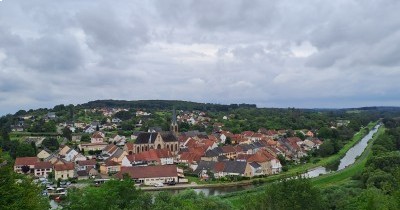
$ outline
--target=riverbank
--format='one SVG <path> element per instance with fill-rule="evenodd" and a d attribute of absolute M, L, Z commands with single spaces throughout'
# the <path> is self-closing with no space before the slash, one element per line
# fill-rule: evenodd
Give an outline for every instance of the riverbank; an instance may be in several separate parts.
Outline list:
<path fill-rule="evenodd" d="M 215 188 L 219 188 L 239 186 L 245 186 L 252 185 L 255 183 L 263 184 L 272 182 L 300 175 L 305 173 L 308 171 L 318 167 L 324 166 L 332 162 L 340 160 L 346 153 L 350 149 L 360 141 L 363 137 L 367 135 L 372 128 L 377 125 L 378 122 L 370 122 L 367 127 L 362 129 L 354 135 L 352 139 L 336 154 L 325 158 L 321 158 L 318 162 L 314 163 L 308 163 L 296 166 L 292 168 L 288 171 L 266 177 L 260 178 L 253 178 L 253 179 L 234 182 L 216 183 L 207 183 L 195 184 L 193 183 L 180 185 L 159 187 L 141 187 L 142 190 L 147 191 L 177 190 L 182 189 L 192 189 Z"/>
<path fill-rule="evenodd" d="M 320 187 L 328 187 L 334 185 L 339 185 L 344 184 L 351 181 L 351 177 L 362 171 L 368 159 L 371 154 L 371 148 L 375 140 L 384 132 L 384 128 L 380 127 L 376 133 L 372 137 L 368 142 L 368 144 L 361 154 L 359 158 L 357 158 L 355 162 L 349 166 L 339 171 L 331 173 L 317 177 L 311 179 L 313 185 Z M 242 195 L 249 195 L 256 196 L 264 192 L 265 188 L 265 185 L 260 186 L 255 188 L 238 192 L 235 192 L 220 196 L 221 198 L 225 199 L 230 202 L 234 206 L 240 206 L 242 201 Z"/>
<path fill-rule="evenodd" d="M 312 182 L 314 186 L 318 186 L 320 188 L 328 187 L 342 184 L 350 181 L 352 177 L 356 175 L 363 170 L 369 157 L 370 157 L 372 153 L 371 152 L 372 146 L 374 142 L 380 135 L 384 133 L 385 129 L 382 125 L 380 128 L 379 126 L 377 133 L 376 132 L 370 141 L 369 141 L 367 146 L 363 152 L 352 165 L 349 166 L 342 170 L 319 176 L 312 179 Z"/>

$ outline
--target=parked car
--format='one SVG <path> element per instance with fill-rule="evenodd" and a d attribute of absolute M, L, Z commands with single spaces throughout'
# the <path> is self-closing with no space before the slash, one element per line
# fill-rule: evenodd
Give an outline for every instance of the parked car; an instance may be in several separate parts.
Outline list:
<path fill-rule="evenodd" d="M 153 185 L 156 187 L 163 187 L 164 186 L 163 183 L 157 183 Z"/>
<path fill-rule="evenodd" d="M 173 181 L 168 182 L 168 185 L 176 185 L 176 183 L 173 179 Z"/>

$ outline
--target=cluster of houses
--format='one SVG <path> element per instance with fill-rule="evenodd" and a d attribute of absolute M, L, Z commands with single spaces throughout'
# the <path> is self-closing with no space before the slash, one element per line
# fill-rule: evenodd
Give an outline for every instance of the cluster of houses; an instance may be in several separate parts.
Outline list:
<path fill-rule="evenodd" d="M 178 133 L 178 121 L 184 121 L 193 124 L 208 121 L 203 112 L 182 112 L 177 115 L 174 110 L 170 131 L 149 130 L 149 132 L 141 132 L 133 134 L 130 139 L 116 134 L 108 137 L 102 131 L 95 131 L 99 124 L 91 124 L 87 129 L 91 128 L 91 141 L 79 144 L 77 148 L 72 148 L 66 145 L 62 146 L 56 152 L 51 152 L 45 149 L 40 151 L 36 157 L 19 157 L 15 162 L 14 170 L 18 173 L 29 173 L 37 177 L 46 177 L 54 173 L 54 179 L 67 179 L 71 178 L 86 179 L 96 177 L 107 178 L 111 176 L 118 178 L 129 176 L 138 183 L 149 185 L 160 182 L 183 182 L 185 177 L 183 171 L 176 164 L 185 164 L 192 170 L 187 173 L 195 173 L 200 179 L 219 178 L 230 176 L 237 176 L 250 177 L 277 174 L 283 169 L 279 159 L 284 158 L 288 160 L 299 161 L 301 157 L 306 156 L 308 151 L 319 148 L 322 142 L 314 137 L 314 133 L 310 131 L 301 131 L 307 138 L 303 140 L 297 137 L 286 137 L 286 130 L 268 130 L 261 127 L 257 132 L 247 131 L 237 134 L 222 130 L 223 124 L 213 124 L 217 131 L 210 135 L 204 132 L 190 131 L 182 133 Z M 119 122 L 115 118 L 115 123 Z"/>
<path fill-rule="evenodd" d="M 319 139 L 315 138 L 312 132 L 308 132 L 308 138 L 304 141 L 297 137 L 293 137 L 285 138 L 283 133 L 271 130 L 260 129 L 259 132 L 246 131 L 239 134 L 233 134 L 227 131 L 222 131 L 215 135 L 209 135 L 199 132 L 188 132 L 180 136 L 179 141 L 180 151 L 177 157 L 177 162 L 187 164 L 193 169 L 194 173 L 203 179 L 208 179 L 211 174 L 215 178 L 219 178 L 230 175 L 250 177 L 262 175 L 269 175 L 281 172 L 282 166 L 278 157 L 280 155 L 289 160 L 299 161 L 301 157 L 306 156 L 308 151 L 319 148 L 322 143 Z M 232 140 L 231 145 L 223 145 L 228 139 Z"/>
<path fill-rule="evenodd" d="M 206 116 L 206 114 L 205 112 L 197 111 L 191 111 L 193 112 L 185 111 L 181 111 L 183 110 L 179 111 L 176 118 L 177 118 L 177 122 L 184 122 L 189 124 L 192 125 L 200 124 L 204 126 L 208 126 L 209 122 L 211 122 L 211 118 Z"/>

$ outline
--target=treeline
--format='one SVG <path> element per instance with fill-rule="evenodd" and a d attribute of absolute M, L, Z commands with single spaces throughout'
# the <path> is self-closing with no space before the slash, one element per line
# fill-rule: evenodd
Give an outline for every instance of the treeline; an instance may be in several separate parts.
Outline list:
<path fill-rule="evenodd" d="M 190 110 L 209 111 L 228 111 L 232 109 L 243 108 L 256 108 L 256 104 L 235 104 L 227 105 L 207 103 L 200 103 L 184 101 L 172 100 L 140 100 L 136 101 L 116 100 L 98 100 L 79 105 L 78 107 L 89 108 L 109 107 L 114 108 L 140 109 L 161 110 L 170 110 L 174 107 L 179 110 L 187 110 L 192 111 Z"/>

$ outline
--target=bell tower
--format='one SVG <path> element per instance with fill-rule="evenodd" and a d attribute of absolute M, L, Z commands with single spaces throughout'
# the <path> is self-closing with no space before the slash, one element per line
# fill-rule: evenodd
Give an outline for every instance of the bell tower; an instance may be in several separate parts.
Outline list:
<path fill-rule="evenodd" d="M 170 130 L 172 132 L 175 134 L 179 133 L 178 132 L 178 126 L 176 113 L 175 106 L 173 109 L 173 113 L 171 121 Z"/>

